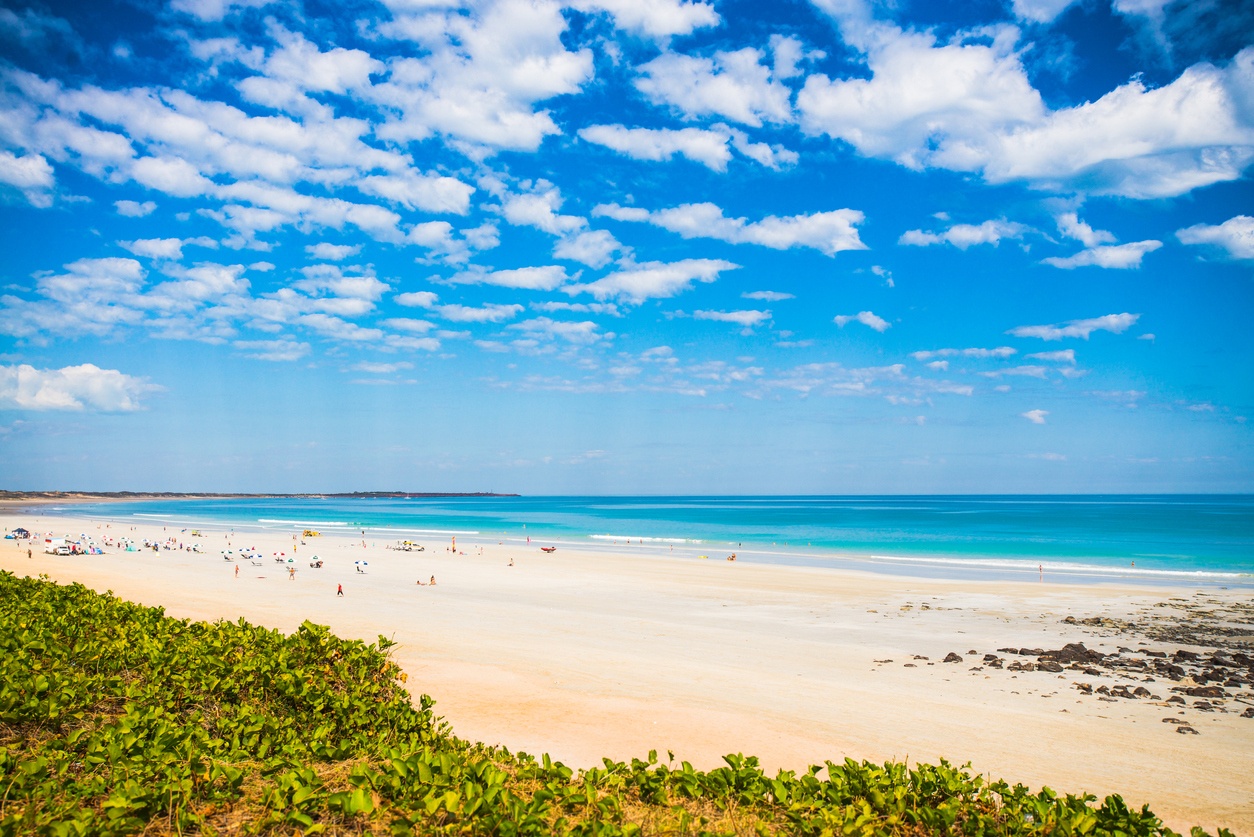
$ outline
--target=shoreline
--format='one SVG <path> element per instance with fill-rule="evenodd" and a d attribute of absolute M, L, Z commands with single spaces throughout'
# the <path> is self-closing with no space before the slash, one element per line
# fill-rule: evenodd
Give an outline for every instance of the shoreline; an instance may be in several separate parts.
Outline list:
<path fill-rule="evenodd" d="M 416 693 L 430 693 L 458 736 L 556 758 L 576 767 L 669 750 L 701 767 L 715 767 L 726 752 L 755 754 L 767 769 L 797 769 L 841 758 L 966 763 L 985 775 L 1066 792 L 1120 793 L 1130 805 L 1147 804 L 1177 830 L 1192 825 L 1254 833 L 1254 813 L 1245 778 L 1254 773 L 1254 719 L 1239 714 L 1254 696 L 1249 685 L 1227 688 L 1221 700 L 1170 691 L 1191 686 L 1152 669 L 1129 668 L 1185 651 L 1206 655 L 1217 648 L 1189 641 L 1254 642 L 1249 592 L 1200 587 L 915 578 L 849 570 L 676 557 L 663 549 L 539 551 L 537 546 L 485 542 L 413 553 L 329 533 L 302 545 L 289 532 L 216 530 L 199 539 L 206 552 L 166 551 L 26 559 L 24 548 L 0 545 L 0 569 L 85 584 L 189 619 L 246 619 L 289 632 L 307 618 L 344 636 L 373 641 L 380 633 L 401 643 L 393 653 Z M 168 538 L 159 521 L 128 521 L 123 527 L 81 517 L 0 514 L 0 524 L 38 530 L 69 524 L 84 532 Z M 1067 662 L 1060 671 L 1005 648 L 1056 650 L 1077 641 L 1103 656 L 1090 673 Z M 257 565 L 219 555 L 228 545 L 255 547 L 267 557 Z M 272 557 L 278 551 L 296 559 L 294 581 Z M 1234 631 L 1231 635 L 1194 632 L 1198 626 Z M 1142 685 L 1159 700 L 1130 694 Z M 307 566 L 315 554 L 326 562 L 321 570 Z"/>
<path fill-rule="evenodd" d="M 744 563 L 817 569 L 821 571 L 852 572 L 916 579 L 1026 583 L 1034 581 L 1087 585 L 1144 586 L 1162 590 L 1190 584 L 1215 589 L 1254 589 L 1254 573 L 1149 569 L 1083 562 L 1082 558 L 1063 559 L 1056 556 L 1017 557 L 963 554 L 951 552 L 907 552 L 902 554 L 745 542 L 738 544 L 682 538 L 647 537 L 639 539 L 592 534 L 559 536 L 537 535 L 535 540 L 590 554 L 641 555 L 664 548 L 679 558 L 704 557 L 709 560 L 722 560 L 731 553 Z M 158 523 L 168 518 L 166 525 L 215 531 L 238 530 L 262 535 L 298 533 L 306 528 L 326 528 L 328 536 L 355 537 L 362 524 L 311 520 L 254 520 L 230 521 L 152 514 L 143 523 Z M 525 531 L 495 535 L 479 529 L 428 529 L 405 526 L 364 526 L 372 539 L 388 538 L 399 541 L 414 536 L 431 542 L 454 536 L 475 547 L 491 544 L 523 547 L 529 544 Z M 69 516 L 85 513 L 79 508 L 66 512 L 56 510 L 59 501 L 35 501 L 19 507 L 33 512 L 42 510 L 51 516 Z M 74 506 L 105 502 L 137 502 L 175 499 L 170 497 L 146 495 L 117 500 L 89 498 L 64 502 Z M 328 497 L 333 495 L 216 495 L 225 498 L 248 499 Z M 131 520 L 123 516 L 102 514 L 90 518 L 121 523 Z M 429 497 L 518 496 L 514 495 L 424 495 Z M 18 509 L 7 509 L 0 501 L 0 513 Z M 209 499 L 189 496 L 179 499 Z"/>

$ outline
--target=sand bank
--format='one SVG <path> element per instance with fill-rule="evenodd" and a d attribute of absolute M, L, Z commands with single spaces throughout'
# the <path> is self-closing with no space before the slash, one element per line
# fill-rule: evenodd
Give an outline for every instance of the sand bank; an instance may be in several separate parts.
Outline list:
<path fill-rule="evenodd" d="M 1239 634 L 1254 629 L 1234 621 L 1249 604 L 1249 590 L 949 581 L 699 559 L 660 545 L 540 552 L 539 547 L 459 539 L 460 555 L 451 554 L 446 541 L 425 540 L 425 552 L 400 552 L 373 538 L 315 537 L 300 546 L 289 533 L 236 533 L 205 526 L 199 538 L 151 523 L 131 525 L 20 512 L 0 515 L 0 526 L 51 532 L 197 541 L 205 551 L 119 552 L 83 557 L 26 556 L 26 545 L 3 541 L 0 568 L 23 574 L 44 573 L 197 619 L 243 618 L 288 631 L 307 618 L 350 637 L 391 636 L 401 644 L 394 652 L 415 691 L 429 693 L 460 736 L 551 756 L 575 767 L 669 750 L 703 768 L 717 765 L 725 752 L 755 753 L 766 767 L 794 769 L 841 758 L 966 762 L 994 777 L 1071 792 L 1119 793 L 1132 805 L 1148 804 L 1178 830 L 1194 824 L 1254 834 L 1249 776 L 1254 774 L 1254 718 L 1240 717 L 1252 690 L 1246 685 L 1208 711 L 1165 704 L 1175 682 L 1142 671 L 1131 677 L 1076 671 L 1012 671 L 983 665 L 983 655 L 1004 647 L 1054 649 L 1073 641 L 1104 651 L 1178 650 L 1169 642 L 1063 620 L 1096 617 L 1156 624 L 1178 617 L 1183 606 L 1206 611 Z M 1161 699 L 1103 699 L 1076 689 L 1081 684 L 1143 686 Z M 221 560 L 229 548 L 254 546 L 267 556 L 262 566 Z M 295 549 L 296 579 L 268 557 Z M 1181 734 L 1163 718 L 1185 720 L 1198 734 Z M 326 562 L 321 570 L 307 566 L 315 553 Z M 960 663 L 940 662 L 952 651 L 963 657 Z M 438 586 L 416 585 L 435 574 Z"/>

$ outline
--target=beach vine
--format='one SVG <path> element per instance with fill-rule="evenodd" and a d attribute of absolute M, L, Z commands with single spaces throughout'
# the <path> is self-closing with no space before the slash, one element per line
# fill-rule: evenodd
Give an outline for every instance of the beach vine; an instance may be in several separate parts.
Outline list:
<path fill-rule="evenodd" d="M 0 837 L 197 834 L 702 835 L 1173 835 L 1147 807 L 1131 808 L 1118 796 L 1060 794 L 986 779 L 943 761 L 938 765 L 875 764 L 850 760 L 768 775 L 753 756 L 729 755 L 721 768 L 704 771 L 652 752 L 645 758 L 578 771 L 549 759 L 461 740 L 435 713 L 428 695 L 412 701 L 405 675 L 387 655 L 392 642 L 381 636 L 372 644 L 337 638 L 327 628 L 306 622 L 289 636 L 244 622 L 196 623 L 85 588 L 0 572 Z"/>

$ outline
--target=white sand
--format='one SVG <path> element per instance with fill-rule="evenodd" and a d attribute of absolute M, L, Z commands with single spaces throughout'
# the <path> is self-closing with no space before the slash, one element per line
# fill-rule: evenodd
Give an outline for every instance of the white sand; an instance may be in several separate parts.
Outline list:
<path fill-rule="evenodd" d="M 451 555 L 445 541 L 425 541 L 426 553 L 399 552 L 343 538 L 320 537 L 297 549 L 297 580 L 268 559 L 263 567 L 224 562 L 225 532 L 202 528 L 205 554 L 166 551 L 26 559 L 26 545 L 3 541 L 0 568 L 23 574 L 43 573 L 165 609 L 174 617 L 246 619 L 289 632 L 304 619 L 329 625 L 338 635 L 372 640 L 384 633 L 401 643 L 394 653 L 416 693 L 428 693 L 459 736 L 553 757 L 575 767 L 669 750 L 701 767 L 715 767 L 726 752 L 754 754 L 771 770 L 844 759 L 971 762 L 975 770 L 1037 788 L 1045 784 L 1061 792 L 1120 793 L 1130 805 L 1147 804 L 1178 831 L 1194 825 L 1254 834 L 1254 720 L 1239 717 L 1243 704 L 1227 700 L 1228 713 L 1185 713 L 1200 735 L 1182 735 L 1161 719 L 1180 712 L 1147 700 L 1106 702 L 1078 693 L 1072 684 L 1130 682 L 1065 673 L 975 671 L 980 655 L 955 665 L 938 662 L 950 651 L 988 653 L 1005 646 L 1055 648 L 1074 640 L 1110 653 L 1131 638 L 1101 640 L 1063 617 L 1130 616 L 1172 596 L 1248 602 L 1250 591 L 1235 591 L 912 579 L 850 572 L 698 559 L 652 545 L 596 551 L 562 546 L 550 556 L 528 546 L 459 541 L 465 555 Z M 121 533 L 119 525 L 17 512 L 0 515 L 5 532 L 20 524 L 34 531 Z M 238 534 L 230 544 L 291 553 L 291 533 Z M 159 522 L 126 534 L 164 538 Z M 1170 681 L 1145 684 L 1165 699 Z M 327 562 L 321 571 L 307 567 L 315 552 Z M 354 573 L 354 560 L 369 560 L 369 574 Z M 417 586 L 435 574 L 437 587 Z"/>

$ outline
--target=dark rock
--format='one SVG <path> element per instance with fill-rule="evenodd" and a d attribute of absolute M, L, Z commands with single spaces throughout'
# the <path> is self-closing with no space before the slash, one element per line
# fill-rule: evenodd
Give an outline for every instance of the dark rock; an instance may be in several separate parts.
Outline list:
<path fill-rule="evenodd" d="M 1000 653 L 1011 654 L 1019 654 L 1019 649 L 1015 648 L 1000 648 L 996 650 Z"/>
<path fill-rule="evenodd" d="M 1082 643 L 1068 643 L 1062 649 L 1044 652 L 1038 656 L 1045 660 L 1052 660 L 1061 663 L 1092 663 L 1102 661 L 1106 655 L 1086 648 Z"/>
<path fill-rule="evenodd" d="M 1137 687 L 1132 693 L 1137 697 L 1147 697 L 1151 694 L 1147 688 L 1143 687 Z"/>
<path fill-rule="evenodd" d="M 951 663 L 962 662 L 963 658 L 955 652 L 951 652 L 944 658 L 943 662 L 947 663 Z"/>
<path fill-rule="evenodd" d="M 1035 670 L 1035 665 L 1032 663 L 1022 663 L 1018 661 L 1012 661 L 1006 669 L 1010 671 L 1022 671 L 1029 672 Z"/>
<path fill-rule="evenodd" d="M 1188 725 L 1189 722 L 1186 720 L 1174 717 L 1165 717 L 1160 720 L 1164 723 L 1179 725 Z"/>
<path fill-rule="evenodd" d="M 987 666 L 992 668 L 999 669 L 1003 669 L 1003 661 L 1000 659 L 995 659 L 986 663 Z"/>
<path fill-rule="evenodd" d="M 1039 671 L 1045 671 L 1055 673 L 1063 672 L 1063 666 L 1058 663 L 1053 661 L 1046 660 L 1037 663 L 1035 668 Z"/>
<path fill-rule="evenodd" d="M 1080 691 L 1085 694 L 1093 694 L 1093 688 L 1091 684 L 1085 683 L 1076 683 L 1076 688 Z"/>
<path fill-rule="evenodd" d="M 1214 698 L 1222 698 L 1226 696 L 1224 689 L 1219 686 L 1202 686 L 1198 687 L 1191 687 L 1183 689 L 1184 694 L 1195 697 Z"/>
<path fill-rule="evenodd" d="M 1157 658 L 1163 658 L 1167 656 L 1165 652 L 1148 650 L 1144 652 L 1147 656 Z"/>
<path fill-rule="evenodd" d="M 967 653 L 967 655 L 975 655 L 979 653 L 979 652 L 973 649 L 972 649 L 965 653 Z"/>
<path fill-rule="evenodd" d="M 1241 717 L 1246 718 L 1254 718 L 1254 707 L 1249 707 L 1242 712 Z"/>
<path fill-rule="evenodd" d="M 996 654 L 989 653 L 983 656 L 983 660 L 986 662 L 992 661 L 998 659 Z"/>
<path fill-rule="evenodd" d="M 1100 670 L 1091 667 L 1087 667 L 1083 669 L 1083 670 L 1086 675 L 1093 676 L 1101 676 Z"/>
<path fill-rule="evenodd" d="M 1176 732 L 1182 734 L 1191 734 L 1195 735 L 1199 734 L 1198 731 L 1190 726 L 1176 726 Z"/>
<path fill-rule="evenodd" d="M 911 663 L 907 663 L 902 667 L 917 667 L 915 664 Z"/>
<path fill-rule="evenodd" d="M 1023 648 L 1018 651 L 1021 656 L 1036 656 L 1038 657 L 1045 653 L 1044 649 L 1036 648 Z"/>
<path fill-rule="evenodd" d="M 1193 704 L 1194 708 L 1200 711 L 1214 711 L 1215 707 L 1209 702 L 1204 700 L 1200 700 Z"/>
<path fill-rule="evenodd" d="M 1168 704 L 1184 705 L 1187 702 L 1180 696 L 1176 695 L 1169 698 L 1166 702 Z"/>
<path fill-rule="evenodd" d="M 1110 689 L 1105 685 L 1100 685 L 1095 691 L 1099 694 L 1110 695 Z"/>
<path fill-rule="evenodd" d="M 1178 650 L 1172 655 L 1175 660 L 1180 661 L 1178 660 L 1196 661 L 1200 659 L 1199 654 L 1182 649 Z"/>
<path fill-rule="evenodd" d="M 1224 682 L 1225 687 L 1239 687 L 1244 683 L 1240 679 L 1233 677 Z"/>
<path fill-rule="evenodd" d="M 1068 616 L 1062 620 L 1064 624 L 1069 624 L 1073 625 L 1077 623 L 1076 619 L 1072 616 Z"/>

